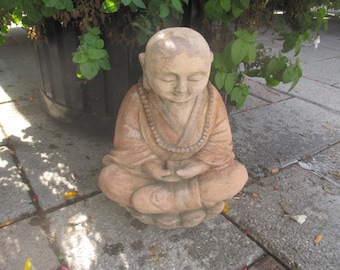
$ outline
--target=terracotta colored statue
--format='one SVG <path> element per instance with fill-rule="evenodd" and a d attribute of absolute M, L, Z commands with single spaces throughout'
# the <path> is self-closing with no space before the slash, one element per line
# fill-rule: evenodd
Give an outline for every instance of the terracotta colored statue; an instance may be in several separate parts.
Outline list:
<path fill-rule="evenodd" d="M 248 177 L 245 167 L 234 159 L 232 147 L 232 137 L 225 107 L 219 93 L 209 81 L 210 68 L 213 56 L 206 41 L 200 34 L 189 28 L 168 28 L 155 34 L 147 44 L 145 53 L 141 53 L 139 57 L 143 70 L 143 80 L 129 90 L 121 106 L 116 124 L 113 149 L 103 160 L 105 166 L 99 177 L 99 186 L 106 196 L 127 209 L 132 215 L 143 223 L 156 225 L 163 228 L 192 227 L 220 213 L 224 206 L 224 201 L 230 199 L 244 187 Z"/>

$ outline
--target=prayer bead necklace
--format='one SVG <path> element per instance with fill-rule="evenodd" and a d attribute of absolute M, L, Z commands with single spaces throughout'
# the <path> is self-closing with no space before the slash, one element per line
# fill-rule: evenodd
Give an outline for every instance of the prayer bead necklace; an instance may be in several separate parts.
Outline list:
<path fill-rule="evenodd" d="M 140 98 L 146 117 L 147 122 L 150 129 L 153 135 L 158 146 L 167 151 L 175 153 L 187 153 L 191 151 L 198 151 L 205 143 L 208 137 L 208 133 L 210 124 L 212 111 L 214 95 L 210 82 L 208 85 L 209 101 L 207 113 L 205 118 L 205 122 L 203 130 L 201 135 L 197 142 L 189 146 L 185 147 L 179 147 L 173 144 L 169 144 L 163 140 L 160 133 L 157 129 L 152 115 L 152 110 L 148 100 L 141 82 L 138 82 L 138 90 Z"/>

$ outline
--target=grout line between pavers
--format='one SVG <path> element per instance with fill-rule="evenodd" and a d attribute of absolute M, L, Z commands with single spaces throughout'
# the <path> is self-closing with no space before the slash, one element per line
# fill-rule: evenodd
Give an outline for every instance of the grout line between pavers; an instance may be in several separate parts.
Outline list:
<path fill-rule="evenodd" d="M 59 251 L 61 250 L 58 244 L 56 237 L 51 234 L 49 226 L 50 224 L 46 217 L 46 213 L 40 205 L 37 195 L 34 190 L 31 184 L 21 163 L 16 155 L 15 148 L 11 144 L 8 138 L 6 133 L 3 133 L 7 139 L 7 144 L 6 146 L 10 151 L 13 161 L 18 169 L 21 177 L 22 182 L 28 186 L 28 193 L 36 210 L 32 215 L 33 216 L 30 222 L 35 223 L 40 226 L 43 231 L 44 232 L 48 242 L 48 245 L 57 258 L 61 265 L 66 265 L 65 259 L 60 257 L 61 252 Z M 17 221 L 19 220 L 14 220 Z"/>
<path fill-rule="evenodd" d="M 81 201 L 85 201 L 89 198 L 97 195 L 101 193 L 101 191 L 95 191 L 89 194 L 75 198 L 76 199 L 69 200 L 62 204 L 58 206 L 45 210 L 40 206 L 38 197 L 33 188 L 20 161 L 16 155 L 15 148 L 11 144 L 9 139 L 3 127 L 0 122 L 0 128 L 4 135 L 6 141 L 3 146 L 8 148 L 12 157 L 14 163 L 18 170 L 21 177 L 21 181 L 29 187 L 27 192 L 31 199 L 33 204 L 36 209 L 35 213 L 25 215 L 21 215 L 20 217 L 3 223 L 4 227 L 9 226 L 14 223 L 31 217 L 30 224 L 39 225 L 45 234 L 48 242 L 48 245 L 56 257 L 62 267 L 67 267 L 67 264 L 59 246 L 56 235 L 52 234 L 50 230 L 50 222 L 46 218 L 46 214 L 56 211 L 62 208 L 73 204 Z"/>
<path fill-rule="evenodd" d="M 234 220 L 225 214 L 222 213 L 221 215 L 227 220 L 230 222 L 243 233 L 252 241 L 256 243 L 261 249 L 263 249 L 266 254 L 263 255 L 265 255 L 273 257 L 274 259 L 286 269 L 291 269 L 289 266 L 274 254 L 267 249 L 264 245 L 257 240 L 245 229 Z M 262 258 L 262 255 L 261 257 L 256 259 L 249 265 L 246 267 L 248 268 L 252 266 Z"/>

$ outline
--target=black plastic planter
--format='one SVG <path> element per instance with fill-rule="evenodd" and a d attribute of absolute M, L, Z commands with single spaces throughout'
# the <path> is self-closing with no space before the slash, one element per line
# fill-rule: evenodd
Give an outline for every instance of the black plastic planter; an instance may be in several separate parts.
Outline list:
<path fill-rule="evenodd" d="M 103 38 L 105 42 L 105 48 L 109 51 L 111 66 L 111 71 L 102 71 L 93 79 L 89 81 L 80 80 L 76 76 L 76 66 L 72 61 L 72 54 L 77 50 L 79 33 L 75 28 L 71 26 L 65 28 L 55 21 L 51 20 L 46 22 L 45 27 L 45 35 L 41 36 L 36 42 L 36 56 L 40 72 L 41 84 L 40 88 L 44 105 L 47 111 L 53 118 L 66 123 L 78 124 L 86 128 L 94 130 L 105 130 L 113 131 L 116 116 L 121 102 L 128 89 L 135 83 L 141 75 L 141 69 L 138 62 L 138 51 L 129 48 L 123 41 L 117 42 L 114 37 L 113 31 L 118 31 L 112 26 L 107 26 Z"/>

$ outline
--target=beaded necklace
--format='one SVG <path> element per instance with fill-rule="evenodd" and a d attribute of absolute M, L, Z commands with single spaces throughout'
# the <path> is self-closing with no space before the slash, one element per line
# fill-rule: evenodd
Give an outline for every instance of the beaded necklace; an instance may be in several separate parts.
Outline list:
<path fill-rule="evenodd" d="M 207 113 L 205 118 L 205 122 L 203 130 L 201 135 L 197 142 L 189 146 L 185 147 L 179 147 L 176 145 L 165 142 L 162 138 L 161 134 L 157 129 L 153 118 L 151 106 L 145 93 L 145 89 L 143 87 L 141 81 L 138 84 L 138 91 L 148 125 L 153 135 L 158 146 L 167 151 L 174 153 L 187 153 L 191 151 L 198 151 L 204 143 L 205 144 L 208 137 L 208 133 L 210 124 L 212 111 L 214 96 L 213 90 L 211 87 L 210 82 L 208 85 L 209 101 Z"/>

